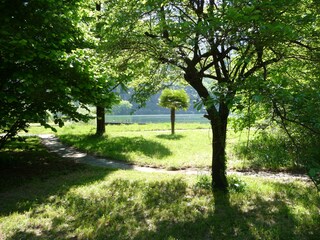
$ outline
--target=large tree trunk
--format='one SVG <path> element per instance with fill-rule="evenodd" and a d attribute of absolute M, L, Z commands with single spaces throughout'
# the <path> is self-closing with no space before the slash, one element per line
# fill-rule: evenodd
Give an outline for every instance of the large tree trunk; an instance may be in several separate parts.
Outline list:
<path fill-rule="evenodd" d="M 218 108 L 211 104 L 206 105 L 206 101 L 212 99 L 208 91 L 202 82 L 202 78 L 198 76 L 198 72 L 194 65 L 190 61 L 190 64 L 186 70 L 186 72 L 184 76 L 186 81 L 195 89 L 203 101 L 205 106 L 208 113 L 206 116 L 210 121 L 212 129 L 212 187 L 213 191 L 218 190 L 227 191 L 228 187 L 228 184 L 226 176 L 226 157 L 225 152 L 226 142 L 227 126 L 229 111 L 227 104 L 224 103 L 225 101 L 221 95 L 220 104 Z"/>
<path fill-rule="evenodd" d="M 175 108 L 171 108 L 171 134 L 174 135 L 175 133 Z"/>
<path fill-rule="evenodd" d="M 228 187 L 228 184 L 226 176 L 226 151 L 225 153 L 226 144 L 227 126 L 228 120 L 229 110 L 226 104 L 220 104 L 219 108 L 219 112 L 213 116 L 210 120 L 211 120 L 212 135 L 212 189 L 214 190 L 216 189 L 226 191 Z"/>
<path fill-rule="evenodd" d="M 104 107 L 96 106 L 96 135 L 98 136 L 102 136 L 105 132 L 105 109 Z"/>

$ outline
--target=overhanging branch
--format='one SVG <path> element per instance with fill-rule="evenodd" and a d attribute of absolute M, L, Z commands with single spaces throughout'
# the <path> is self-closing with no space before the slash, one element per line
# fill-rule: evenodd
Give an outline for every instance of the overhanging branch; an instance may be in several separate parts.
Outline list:
<path fill-rule="evenodd" d="M 273 63 L 279 62 L 282 58 L 282 56 L 281 56 L 277 58 L 273 58 L 256 65 L 249 70 L 245 73 L 243 75 L 244 78 L 247 78 L 257 71 L 262 68 L 264 68 L 269 65 Z"/>

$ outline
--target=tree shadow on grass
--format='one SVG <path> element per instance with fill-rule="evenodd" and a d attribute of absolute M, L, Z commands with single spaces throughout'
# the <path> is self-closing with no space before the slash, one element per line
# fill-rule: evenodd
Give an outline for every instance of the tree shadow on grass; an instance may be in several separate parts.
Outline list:
<path fill-rule="evenodd" d="M 219 239 L 223 240 L 234 239 L 245 240 L 266 239 L 317 239 L 320 233 L 320 228 L 315 224 L 309 226 L 306 222 L 305 226 L 301 226 L 299 222 L 291 213 L 286 202 L 280 199 L 268 200 L 260 198 L 255 199 L 254 203 L 250 209 L 246 210 L 242 210 L 240 206 L 230 204 L 228 195 L 222 194 L 215 194 L 213 208 L 205 213 L 204 206 L 197 206 L 199 213 L 197 217 L 191 220 L 182 221 L 174 219 L 160 220 L 156 223 L 156 230 L 151 231 L 145 230 L 138 233 L 133 239 L 207 239 Z M 300 228 L 298 232 L 294 230 Z M 167 212 L 167 209 L 162 210 Z"/>
<path fill-rule="evenodd" d="M 48 152 L 43 150 L 41 151 L 27 151 L 16 152 L 12 151 L 0 152 L 0 192 L 2 192 L 23 185 L 28 182 L 35 180 L 39 180 L 43 181 L 52 177 L 61 175 L 83 169 L 85 167 L 80 164 L 76 164 L 72 161 L 60 158 L 53 154 L 48 154 Z"/>
<path fill-rule="evenodd" d="M 26 231 L 20 230 L 15 232 L 9 239 L 78 239 L 79 235 L 73 230 L 78 229 L 83 229 L 94 230 L 87 237 L 80 232 L 81 238 L 86 239 L 132 239 L 131 233 L 136 231 L 134 229 L 138 224 L 144 227 L 148 226 L 148 222 L 147 215 L 152 215 L 161 208 L 164 210 L 170 209 L 174 209 L 174 204 L 181 202 L 185 195 L 187 184 L 179 179 L 174 179 L 170 181 L 152 182 L 148 183 L 139 180 L 133 181 L 122 179 L 116 179 L 104 186 L 106 194 L 102 196 L 98 200 L 94 197 L 84 197 L 73 192 L 68 192 L 60 206 L 65 209 L 64 214 L 57 218 L 52 219 L 52 226 L 48 229 L 43 229 L 41 225 L 36 227 L 32 226 Z M 35 207 L 29 216 L 37 217 L 38 211 Z M 133 200 L 141 194 L 142 202 L 136 202 Z"/>
<path fill-rule="evenodd" d="M 172 140 L 179 140 L 185 137 L 184 135 L 178 134 L 159 134 L 161 135 L 157 135 L 156 137 L 161 139 Z"/>
<path fill-rule="evenodd" d="M 49 196 L 57 194 L 62 194 L 67 191 L 73 186 L 83 185 L 103 178 L 113 170 L 90 167 L 82 164 L 76 163 L 69 159 L 62 158 L 54 154 L 49 152 L 41 146 L 36 146 L 39 142 L 31 149 L 27 142 L 21 144 L 28 146 L 20 149 L 20 151 L 15 150 L 0 151 L 0 216 L 5 216 L 13 212 L 22 212 L 40 204 L 46 201 Z"/>
<path fill-rule="evenodd" d="M 133 238 L 136 239 L 189 239 L 255 239 L 249 231 L 237 238 L 235 231 L 234 220 L 237 218 L 242 225 L 244 222 L 244 217 L 238 208 L 231 205 L 229 201 L 229 195 L 224 193 L 215 193 L 215 196 L 209 200 L 209 205 L 194 204 L 191 208 L 188 208 L 179 210 L 173 209 L 168 205 L 164 207 L 163 211 L 179 211 L 174 214 L 176 216 L 180 216 L 186 220 L 172 219 L 159 220 L 155 223 L 156 227 L 154 231 L 145 230 L 140 232 Z M 205 193 L 206 195 L 211 193 Z M 193 217 L 189 216 L 193 215 Z"/>
<path fill-rule="evenodd" d="M 292 213 L 286 200 L 279 195 L 266 199 L 259 197 L 253 199 L 249 197 L 243 198 L 243 201 L 250 200 L 250 204 L 243 208 L 240 201 L 237 205 L 231 203 L 229 194 L 215 193 L 214 198 L 208 193 L 196 193 L 188 198 L 187 184 L 180 179 L 148 183 L 141 181 L 132 181 L 117 179 L 106 186 L 106 194 L 98 198 L 85 198 L 80 195 L 71 194 L 63 204 L 66 209 L 65 214 L 59 219 L 53 219 L 53 226 L 48 230 L 41 230 L 39 234 L 30 235 L 30 232 L 17 232 L 9 239 L 18 239 L 28 237 L 35 239 L 52 239 L 59 238 L 63 239 L 72 238 L 76 239 L 81 235 L 81 238 L 94 239 L 189 239 L 297 239 L 317 239 L 320 232 L 319 227 L 315 220 L 313 225 L 307 222 L 301 224 Z M 75 233 L 74 229 L 85 229 L 90 230 L 87 236 Z M 203 200 L 195 203 L 194 199 Z M 65 221 L 72 216 L 72 221 Z"/>
<path fill-rule="evenodd" d="M 136 137 L 100 137 L 84 135 L 62 135 L 58 137 L 63 141 L 66 141 L 70 144 L 74 145 L 80 149 L 85 150 L 89 152 L 112 158 L 118 160 L 129 161 L 130 163 L 129 154 L 134 153 L 138 153 L 145 156 L 155 158 L 161 159 L 171 155 L 172 153 L 169 149 L 162 144 L 158 142 L 151 140 L 146 139 L 142 136 Z"/>
<path fill-rule="evenodd" d="M 114 170 L 103 168 L 95 168 L 87 166 L 80 170 L 77 170 L 72 173 L 69 172 L 68 174 L 64 173 L 48 178 L 45 180 L 35 178 L 28 182 L 18 187 L 12 188 L 11 190 L 0 192 L 0 217 L 8 215 L 13 212 L 17 212 L 20 213 L 28 210 L 48 201 L 48 197 L 55 195 L 62 195 L 68 191 L 72 187 L 84 185 L 97 181 L 104 178 L 107 175 L 116 170 Z"/>

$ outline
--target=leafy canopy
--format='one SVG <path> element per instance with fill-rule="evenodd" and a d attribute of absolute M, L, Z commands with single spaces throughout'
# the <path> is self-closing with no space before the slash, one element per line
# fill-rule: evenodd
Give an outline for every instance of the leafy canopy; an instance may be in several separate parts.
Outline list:
<path fill-rule="evenodd" d="M 303 96 L 303 92 L 292 85 L 287 88 L 284 83 L 285 74 L 290 74 L 290 68 L 276 76 L 276 71 L 293 59 L 298 59 L 296 69 L 304 70 L 302 66 L 312 64 L 314 57 L 319 56 L 319 0 L 271 0 L 267 1 L 237 0 L 159 0 L 119 1 L 104 1 L 106 12 L 104 16 L 106 22 L 105 31 L 110 37 L 109 46 L 116 46 L 121 49 L 123 54 L 130 52 L 149 57 L 154 61 L 178 69 L 180 74 L 198 93 L 207 112 L 206 117 L 211 120 L 213 133 L 213 151 L 212 168 L 215 185 L 222 189 L 227 187 L 225 175 L 226 165 L 226 160 L 225 156 L 227 127 L 230 113 L 236 109 L 240 111 L 263 99 L 267 99 L 268 114 L 279 116 L 282 123 L 283 116 L 289 116 L 288 112 L 284 110 L 281 94 L 285 92 L 280 90 L 287 89 L 285 100 L 293 99 L 294 95 Z M 304 114 L 305 111 L 296 111 L 299 104 L 294 106 L 289 104 L 290 108 L 296 110 L 289 114 L 296 119 L 295 114 Z M 256 119 L 248 118 L 249 124 Z M 263 106 L 257 106 L 256 110 L 263 109 Z M 317 96 L 315 92 L 308 96 Z M 303 98 L 297 99 L 301 104 Z"/>
<path fill-rule="evenodd" d="M 177 90 L 170 89 L 167 89 L 163 90 L 161 95 L 159 99 L 159 105 L 166 108 L 181 109 L 182 109 L 186 110 L 189 106 L 189 97 L 185 91 L 186 90 L 181 89 Z"/>
<path fill-rule="evenodd" d="M 101 74 L 97 75 L 94 71 L 98 61 L 94 56 L 95 39 L 91 33 L 89 17 L 90 13 L 87 9 L 87 1 L 81 0 L 72 0 L 67 3 L 62 0 L 53 1 L 41 0 L 26 1 L 14 0 L 5 0 L 0 2 L 0 84 L 0 130 L 6 134 L 0 140 L 0 149 L 7 140 L 15 135 L 21 129 L 25 129 L 30 122 L 39 122 L 43 125 L 49 127 L 47 123 L 49 111 L 51 113 L 55 123 L 62 127 L 65 117 L 76 121 L 87 120 L 88 116 L 77 111 L 79 107 L 85 108 L 88 103 L 100 102 L 106 105 L 113 101 L 115 97 L 110 91 L 112 83 Z"/>

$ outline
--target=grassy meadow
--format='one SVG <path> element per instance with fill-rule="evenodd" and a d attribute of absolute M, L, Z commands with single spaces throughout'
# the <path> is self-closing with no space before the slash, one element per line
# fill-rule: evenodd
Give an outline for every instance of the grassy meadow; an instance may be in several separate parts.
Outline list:
<path fill-rule="evenodd" d="M 0 239 L 195 239 L 318 239 L 320 232 L 320 195 L 310 183 L 295 181 L 282 182 L 263 178 L 245 177 L 237 178 L 229 176 L 231 182 L 237 183 L 232 186 L 229 194 L 212 193 L 208 188 L 208 178 L 204 176 L 170 175 L 157 173 L 145 173 L 129 170 L 111 170 L 104 168 L 97 168 L 74 163 L 48 152 L 40 145 L 37 138 L 33 137 L 24 142 L 11 144 L 0 152 L 0 200 Z"/>
<path fill-rule="evenodd" d="M 197 123 L 176 123 L 176 135 L 171 135 L 170 128 L 170 123 L 158 123 L 141 125 L 136 124 L 128 125 L 106 125 L 106 135 L 99 137 L 94 136 L 95 130 L 95 124 L 70 124 L 58 130 L 57 135 L 64 144 L 71 145 L 83 151 L 112 159 L 144 166 L 150 166 L 171 169 L 196 168 L 210 168 L 212 150 L 211 146 L 212 138 L 211 130 L 209 124 Z M 248 169 L 280 171 L 303 171 L 303 167 L 297 162 L 287 148 L 281 145 L 281 136 L 274 135 L 272 139 L 260 139 L 258 134 L 254 131 L 251 131 L 250 140 L 250 145 L 247 144 L 247 131 L 235 132 L 230 128 L 227 137 L 227 161 L 228 169 L 240 169 L 244 170 Z M 30 133 L 37 133 L 50 132 L 50 130 L 35 126 L 30 129 Z"/>

